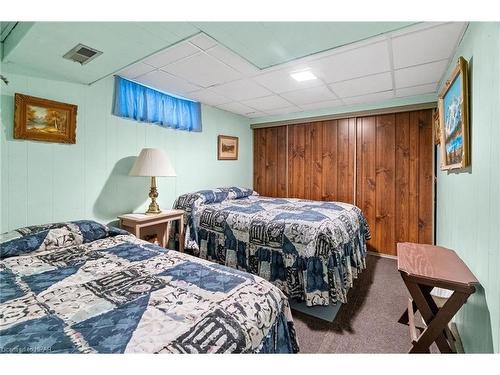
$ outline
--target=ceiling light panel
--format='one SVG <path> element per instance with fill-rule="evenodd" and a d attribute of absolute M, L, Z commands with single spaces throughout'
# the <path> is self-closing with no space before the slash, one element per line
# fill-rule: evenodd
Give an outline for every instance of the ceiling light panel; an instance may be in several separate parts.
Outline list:
<path fill-rule="evenodd" d="M 295 72 L 290 74 L 291 77 L 298 82 L 302 82 L 307 81 L 316 80 L 317 78 L 311 71 L 307 70 L 308 71 Z"/>
<path fill-rule="evenodd" d="M 253 77 L 253 79 L 263 86 L 276 93 L 280 93 L 297 90 L 299 89 L 323 85 L 323 83 L 320 79 L 306 81 L 302 82 L 298 82 L 291 77 L 290 72 L 290 68 L 285 70 L 281 70 L 273 71 Z"/>

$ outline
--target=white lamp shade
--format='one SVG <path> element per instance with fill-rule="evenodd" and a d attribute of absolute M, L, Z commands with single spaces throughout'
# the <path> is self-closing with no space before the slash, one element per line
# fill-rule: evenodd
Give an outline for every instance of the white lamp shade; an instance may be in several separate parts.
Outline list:
<path fill-rule="evenodd" d="M 176 173 L 168 157 L 164 151 L 160 149 L 144 148 L 141 151 L 138 157 L 129 173 L 130 176 L 150 176 L 148 177 L 157 176 L 176 176 Z"/>

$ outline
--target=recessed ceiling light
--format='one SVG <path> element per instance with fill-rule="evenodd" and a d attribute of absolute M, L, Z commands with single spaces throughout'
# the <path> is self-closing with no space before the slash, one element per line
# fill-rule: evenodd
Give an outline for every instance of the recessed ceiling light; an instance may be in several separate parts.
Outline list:
<path fill-rule="evenodd" d="M 303 71 L 299 72 L 293 73 L 290 74 L 292 78 L 299 82 L 317 79 L 317 77 L 310 71 Z"/>

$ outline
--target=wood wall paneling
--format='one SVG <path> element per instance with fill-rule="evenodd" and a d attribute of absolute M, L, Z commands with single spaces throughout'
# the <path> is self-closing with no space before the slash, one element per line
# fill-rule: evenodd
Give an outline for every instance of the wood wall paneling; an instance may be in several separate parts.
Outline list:
<path fill-rule="evenodd" d="M 392 255 L 396 255 L 396 243 L 406 241 L 424 243 L 433 243 L 433 165 L 432 118 L 431 109 L 418 111 L 354 118 L 330 120 L 268 128 L 254 128 L 254 187 L 261 195 L 354 203 L 363 210 L 371 229 L 372 238 L 368 243 L 369 250 Z"/>
<path fill-rule="evenodd" d="M 396 255 L 395 248 L 395 145 L 395 114 L 376 116 L 375 147 L 375 202 L 376 222 L 375 220 L 376 246 L 379 251 L 385 251 L 392 255 Z"/>
<path fill-rule="evenodd" d="M 395 142 L 395 220 L 395 236 L 397 242 L 403 242 L 408 240 L 409 236 L 409 229 L 410 217 L 409 213 L 410 201 L 410 185 L 409 181 L 410 175 L 410 134 L 409 113 L 396 113 Z"/>
<path fill-rule="evenodd" d="M 283 127 L 266 128 L 254 129 L 254 188 L 260 195 L 275 197 L 286 196 L 286 162 L 287 152 L 286 147 L 287 129 L 284 125 Z"/>
<path fill-rule="evenodd" d="M 420 150 L 419 175 L 419 184 L 418 189 L 419 193 L 418 228 L 418 243 L 433 244 L 433 206 L 434 208 L 433 193 L 434 176 L 433 167 L 433 147 L 432 124 L 432 112 L 428 110 L 424 111 L 418 111 L 419 145 Z"/>
<path fill-rule="evenodd" d="M 310 160 L 307 160 L 307 154 L 306 157 L 306 164 L 310 164 L 311 175 L 310 176 L 310 193 L 308 199 L 317 200 L 324 200 L 324 194 L 323 189 L 324 185 L 323 182 L 325 179 L 323 175 L 323 141 L 325 124 L 321 122 L 317 122 L 309 125 L 310 133 L 310 148 L 309 152 Z M 308 184 L 306 180 L 304 184 Z"/>
<path fill-rule="evenodd" d="M 368 244 L 370 250 L 396 256 L 396 243 L 405 241 L 431 244 L 433 240 L 433 154 L 431 110 L 418 111 L 367 117 L 357 119 L 357 198 L 356 203 L 364 212 L 372 232 L 372 238 Z"/>
<path fill-rule="evenodd" d="M 322 195 L 320 200 L 334 201 L 337 196 L 338 168 L 337 169 L 339 155 L 338 151 L 337 138 L 338 127 L 337 120 L 331 120 L 323 122 L 323 136 L 321 145 L 322 155 Z"/>
<path fill-rule="evenodd" d="M 376 165 L 375 150 L 376 121 L 375 117 L 367 117 L 357 119 L 357 187 L 356 205 L 362 209 L 371 229 L 372 234 L 372 238 L 368 243 L 369 250 L 373 251 L 377 251 L 377 243 L 375 223 L 376 223 Z"/>
<path fill-rule="evenodd" d="M 355 119 L 345 119 L 341 120 L 333 120 L 289 126 L 288 147 L 289 151 L 288 196 L 297 198 L 330 201 L 340 201 L 350 203 L 354 203 L 354 177 Z"/>
<path fill-rule="evenodd" d="M 277 150 L 278 148 L 277 157 L 277 197 L 287 197 L 287 128 L 288 127 L 285 126 L 277 128 Z"/>
<path fill-rule="evenodd" d="M 307 173 L 307 165 L 310 160 L 306 152 L 310 152 L 310 149 L 306 150 L 306 145 L 310 144 L 309 140 L 310 136 L 309 125 L 305 124 L 301 124 L 288 127 L 288 196 L 290 197 L 308 199 L 309 197 L 309 190 L 310 182 L 307 178 L 309 173 Z"/>
<path fill-rule="evenodd" d="M 265 190 L 269 196 L 276 196 L 278 188 L 277 177 L 278 152 L 277 147 L 277 133 L 275 129 L 267 128 L 269 129 L 265 129 L 265 136 L 266 140 L 264 153 L 265 155 Z"/>

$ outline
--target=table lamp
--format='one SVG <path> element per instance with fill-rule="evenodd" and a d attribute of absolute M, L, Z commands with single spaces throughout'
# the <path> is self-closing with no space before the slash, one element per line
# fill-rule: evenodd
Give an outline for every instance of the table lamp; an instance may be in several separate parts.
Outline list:
<path fill-rule="evenodd" d="M 161 149 L 147 148 L 143 148 L 129 173 L 130 176 L 144 176 L 151 177 L 151 186 L 149 196 L 151 198 L 151 202 L 147 211 L 146 214 L 157 214 L 162 213 L 156 201 L 158 194 L 156 183 L 156 177 L 163 176 L 176 176 L 175 171 L 170 162 L 165 152 Z"/>

